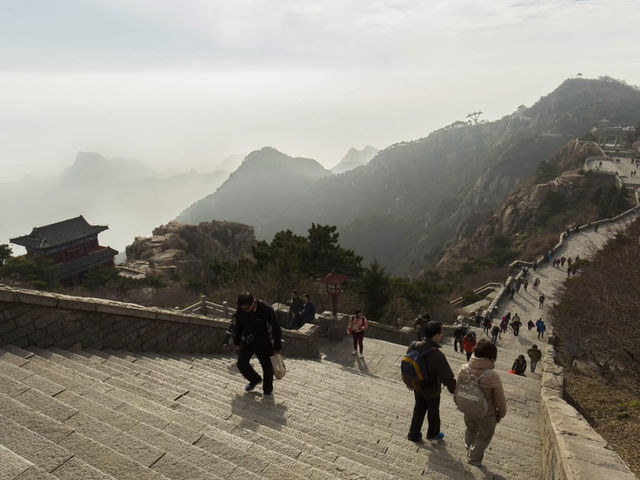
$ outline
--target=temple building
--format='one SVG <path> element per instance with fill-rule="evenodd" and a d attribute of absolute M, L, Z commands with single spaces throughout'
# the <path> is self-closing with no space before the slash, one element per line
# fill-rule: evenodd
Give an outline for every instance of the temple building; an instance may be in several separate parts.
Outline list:
<path fill-rule="evenodd" d="M 98 241 L 98 233 L 108 229 L 108 226 L 91 225 L 81 216 L 40 227 L 35 227 L 29 235 L 10 239 L 11 243 L 25 247 L 27 251 L 27 256 L 43 256 L 52 260 L 56 267 L 57 278 L 64 284 L 75 284 L 80 282 L 84 273 L 91 268 L 99 266 L 114 266 L 114 256 L 119 252 L 109 247 L 101 246 Z"/>
<path fill-rule="evenodd" d="M 610 121 L 606 119 L 599 120 L 597 127 L 592 128 L 592 133 L 596 138 L 599 145 L 604 147 L 623 148 L 625 141 L 626 133 L 632 133 L 636 130 L 633 126 L 611 125 Z"/>

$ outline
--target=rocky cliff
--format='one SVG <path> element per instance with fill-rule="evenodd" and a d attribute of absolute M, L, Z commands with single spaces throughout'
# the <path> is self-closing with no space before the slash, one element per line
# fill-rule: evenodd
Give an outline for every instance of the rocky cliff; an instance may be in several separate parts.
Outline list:
<path fill-rule="evenodd" d="M 158 271 L 162 272 L 173 271 L 192 273 L 199 271 L 201 267 L 214 260 L 236 261 L 251 256 L 251 250 L 255 240 L 254 228 L 243 224 L 223 221 L 204 222 L 197 225 L 186 225 L 173 221 L 153 230 L 152 237 L 137 237 L 133 243 L 126 247 L 127 261 L 127 266 L 142 271 Z"/>
<path fill-rule="evenodd" d="M 501 256 L 500 260 L 507 261 L 509 255 L 529 258 L 540 253 L 551 242 L 557 240 L 558 233 L 575 224 L 583 224 L 617 212 L 629 206 L 625 192 L 618 190 L 613 177 L 585 172 L 580 168 L 587 157 L 603 153 L 595 143 L 575 140 L 567 144 L 548 162 L 543 162 L 533 179 L 521 184 L 488 218 L 479 221 L 477 217 L 468 218 L 458 230 L 455 241 L 445 252 L 437 266 L 438 270 L 455 270 L 465 263 L 484 258 L 495 262 L 491 252 L 492 248 L 500 248 L 508 254 Z M 499 176 L 495 179 L 478 179 L 478 192 L 499 185 L 502 180 Z M 554 178 L 544 182 L 549 175 Z"/>

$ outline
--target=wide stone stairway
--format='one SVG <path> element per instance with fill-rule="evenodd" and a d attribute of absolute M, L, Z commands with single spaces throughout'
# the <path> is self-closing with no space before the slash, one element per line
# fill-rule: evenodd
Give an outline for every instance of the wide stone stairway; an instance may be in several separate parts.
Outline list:
<path fill-rule="evenodd" d="M 464 424 L 447 391 L 443 392 L 441 408 L 445 441 L 418 445 L 405 440 L 413 406 L 413 397 L 398 378 L 387 378 L 362 371 L 368 360 L 349 358 L 352 367 L 334 362 L 287 359 L 287 377 L 275 383 L 274 398 L 263 397 L 260 391 L 244 393 L 245 381 L 236 370 L 234 357 L 217 355 L 169 355 L 89 350 L 73 352 L 52 347 L 45 350 L 4 345 L 0 350 L 0 479 L 136 479 L 313 479 L 470 478 L 539 479 L 541 459 L 537 420 L 539 377 L 516 377 L 506 373 L 513 359 L 503 354 L 497 363 L 508 395 L 509 414 L 498 426 L 482 470 L 466 464 L 463 442 Z M 391 373 L 405 347 L 367 339 L 365 345 L 380 372 Z M 455 372 L 465 358 L 446 344 L 444 348 Z M 351 355 L 347 340 L 335 344 L 334 349 L 344 348 Z"/>

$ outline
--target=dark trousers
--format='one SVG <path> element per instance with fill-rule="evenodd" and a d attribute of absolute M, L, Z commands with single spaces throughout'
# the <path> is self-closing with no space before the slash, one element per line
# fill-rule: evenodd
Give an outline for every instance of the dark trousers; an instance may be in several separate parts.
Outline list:
<path fill-rule="evenodd" d="M 356 350 L 359 345 L 360 353 L 363 353 L 363 345 L 364 331 L 362 332 L 352 332 L 353 340 L 353 349 Z"/>
<path fill-rule="evenodd" d="M 466 354 L 467 361 L 469 361 L 471 357 L 473 352 L 465 352 Z"/>
<path fill-rule="evenodd" d="M 255 347 L 241 342 L 238 354 L 237 365 L 240 372 L 249 382 L 256 383 L 263 379 L 263 389 L 264 393 L 270 393 L 273 389 L 273 367 L 270 359 L 271 353 L 269 346 L 260 347 L 260 346 Z M 263 374 L 262 379 L 259 374 L 254 370 L 250 363 L 250 359 L 255 354 L 262 366 Z"/>
<path fill-rule="evenodd" d="M 421 439 L 421 430 L 423 425 L 425 414 L 427 415 L 428 427 L 426 434 L 427 439 L 437 436 L 440 432 L 440 417 L 439 412 L 440 396 L 433 398 L 426 398 L 420 393 L 414 391 L 415 401 L 412 420 L 409 432 L 409 437 L 416 439 Z"/>
<path fill-rule="evenodd" d="M 455 337 L 454 340 L 454 348 L 455 352 L 458 352 L 458 345 L 460 345 L 460 351 L 462 351 L 462 338 L 459 338 Z"/>
<path fill-rule="evenodd" d="M 519 328 L 521 327 L 514 327 L 513 330 L 514 335 L 517 336 L 519 335 Z"/>

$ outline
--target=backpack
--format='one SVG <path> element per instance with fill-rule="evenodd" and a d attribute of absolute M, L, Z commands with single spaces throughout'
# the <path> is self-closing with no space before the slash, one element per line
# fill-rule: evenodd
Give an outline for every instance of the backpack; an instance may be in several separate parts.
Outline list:
<path fill-rule="evenodd" d="M 436 349 L 432 347 L 424 350 L 420 350 L 415 347 L 417 342 L 413 341 L 410 345 L 409 349 L 402 359 L 401 364 L 401 371 L 402 379 L 407 388 L 419 392 L 423 384 L 427 381 L 429 374 L 425 357 Z"/>
<path fill-rule="evenodd" d="M 473 418 L 478 418 L 486 416 L 488 412 L 488 402 L 486 397 L 480 388 L 478 384 L 479 379 L 483 377 L 489 370 L 485 370 L 479 377 L 472 376 L 468 363 L 464 366 L 467 376 L 468 381 L 464 382 L 459 380 L 456 384 L 454 395 L 454 402 L 459 410 Z"/>

